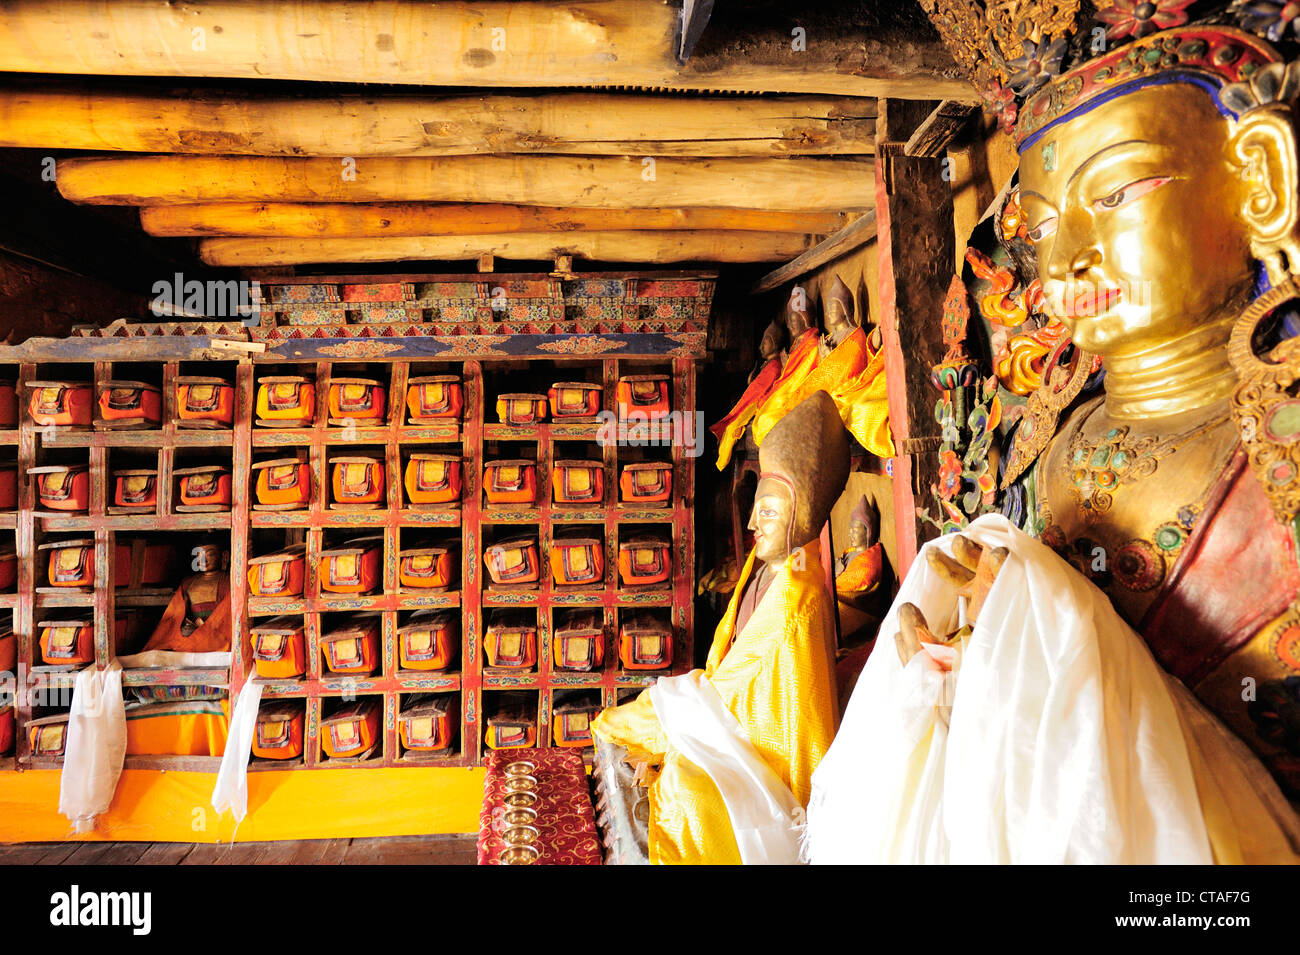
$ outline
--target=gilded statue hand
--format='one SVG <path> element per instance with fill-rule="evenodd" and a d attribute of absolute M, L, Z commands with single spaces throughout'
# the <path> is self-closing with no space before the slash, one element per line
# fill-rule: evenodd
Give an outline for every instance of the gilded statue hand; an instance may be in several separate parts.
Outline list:
<path fill-rule="evenodd" d="M 936 636 L 919 608 L 908 602 L 899 607 L 900 629 L 895 638 L 897 650 L 904 667 L 927 644 L 960 649 L 959 638 L 970 631 L 1009 552 L 1006 547 L 986 548 L 959 534 L 954 540 L 953 548 L 956 560 L 936 548 L 927 549 L 927 562 L 938 575 L 956 588 L 958 596 L 968 599 L 967 615 L 968 625 L 943 637 Z M 946 670 L 955 669 L 957 656 L 946 663 L 936 657 L 936 661 Z"/>

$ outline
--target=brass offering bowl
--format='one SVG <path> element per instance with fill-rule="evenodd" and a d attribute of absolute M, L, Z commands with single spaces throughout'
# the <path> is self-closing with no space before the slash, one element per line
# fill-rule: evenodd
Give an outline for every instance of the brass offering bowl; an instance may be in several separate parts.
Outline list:
<path fill-rule="evenodd" d="M 521 760 L 510 763 L 506 766 L 504 770 L 506 776 L 511 777 L 532 775 L 536 768 L 536 764 L 530 761 Z"/>
<path fill-rule="evenodd" d="M 503 797 L 503 801 L 506 806 L 511 808 L 528 807 L 534 806 L 538 801 L 537 793 L 527 790 L 509 792 Z"/>
<path fill-rule="evenodd" d="M 535 790 L 537 786 L 537 779 L 530 775 L 520 775 L 507 778 L 505 782 L 505 789 L 507 793 L 521 791 L 528 791 Z"/>
<path fill-rule="evenodd" d="M 511 809 L 505 813 L 503 818 L 506 825 L 511 827 L 515 826 L 532 824 L 536 821 L 538 814 L 536 810 L 530 807 L 519 807 Z"/>
<path fill-rule="evenodd" d="M 535 846 L 525 844 L 506 847 L 500 855 L 500 863 L 504 865 L 526 865 L 536 863 L 541 853 Z"/>
<path fill-rule="evenodd" d="M 531 845 L 537 842 L 540 837 L 539 829 L 525 824 L 506 829 L 503 834 L 503 840 L 510 846 Z"/>

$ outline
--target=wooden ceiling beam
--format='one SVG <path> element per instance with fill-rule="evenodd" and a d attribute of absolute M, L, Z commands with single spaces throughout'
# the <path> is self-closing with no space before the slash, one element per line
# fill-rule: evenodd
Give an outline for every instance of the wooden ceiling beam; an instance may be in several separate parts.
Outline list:
<path fill-rule="evenodd" d="M 680 7 L 660 0 L 570 0 L 566 2 L 428 2 L 417 0 L 189 0 L 181 6 L 169 0 L 16 0 L 0 7 L 0 69 L 13 72 L 124 76 L 221 77 L 473 87 L 627 86 L 702 91 L 760 91 L 978 101 L 975 90 L 962 80 L 933 31 L 884 33 L 857 19 L 819 20 L 830 15 L 812 8 L 799 14 L 803 47 L 793 44 L 788 22 L 766 21 L 731 46 L 698 50 L 687 64 L 676 62 Z"/>
<path fill-rule="evenodd" d="M 489 234 L 532 232 L 709 230 L 827 234 L 840 230 L 848 217 L 840 213 L 792 213 L 741 209 L 695 208 L 583 209 L 474 203 L 462 204 L 422 203 L 268 203 L 236 202 L 141 207 L 140 222 L 147 233 L 161 237 L 351 238 Z"/>
<path fill-rule="evenodd" d="M 976 115 L 980 112 L 979 107 L 969 104 L 946 101 L 939 104 L 920 124 L 906 142 L 903 148 L 903 156 L 917 158 L 934 158 L 942 155 Z"/>
<path fill-rule="evenodd" d="M 564 92 L 530 95 L 430 97 L 399 92 L 385 95 L 276 96 L 244 91 L 202 89 L 151 91 L 138 84 L 45 83 L 0 88 L 0 146 L 155 153 L 279 156 L 419 156 L 492 154 L 675 155 L 712 156 L 869 155 L 874 151 L 876 101 L 849 97 L 686 97 L 643 94 Z"/>
<path fill-rule="evenodd" d="M 873 209 L 844 228 L 831 235 L 793 260 L 765 275 L 751 288 L 751 294 L 758 294 L 778 287 L 875 240 L 876 236 L 876 217 Z"/>
<path fill-rule="evenodd" d="M 799 212 L 863 211 L 874 206 L 873 165 L 870 160 L 805 158 L 747 159 L 528 156 L 301 159 L 266 157 L 151 156 L 126 158 L 70 158 L 59 162 L 56 181 L 64 197 L 80 203 L 136 206 L 239 201 L 340 202 L 479 202 L 591 208 L 714 207 Z"/>
<path fill-rule="evenodd" d="M 798 234 L 701 230 L 693 231 L 616 231 L 569 233 L 520 233 L 493 235 L 413 237 L 373 239 L 294 239 L 216 238 L 200 242 L 200 256 L 208 265 L 250 268 L 307 264 L 477 260 L 483 256 L 519 260 L 551 260 L 566 255 L 591 261 L 660 264 L 687 262 L 737 263 L 779 261 L 795 256 L 812 245 L 812 237 Z"/>

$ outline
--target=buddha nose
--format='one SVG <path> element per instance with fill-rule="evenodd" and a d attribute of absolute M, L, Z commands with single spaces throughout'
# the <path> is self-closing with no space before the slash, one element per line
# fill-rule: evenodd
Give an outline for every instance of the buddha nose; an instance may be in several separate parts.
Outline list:
<path fill-rule="evenodd" d="M 1090 247 L 1081 251 L 1072 258 L 1069 267 L 1074 276 L 1079 277 L 1100 263 L 1101 259 L 1100 251 L 1094 247 Z"/>
<path fill-rule="evenodd" d="M 1095 245 L 1089 244 L 1081 247 L 1076 243 L 1068 243 L 1075 247 L 1071 251 L 1066 244 L 1067 237 L 1063 236 L 1058 241 L 1057 248 L 1047 264 L 1047 274 L 1050 279 L 1059 281 L 1083 278 L 1087 272 L 1100 264 L 1102 260 L 1101 252 Z"/>

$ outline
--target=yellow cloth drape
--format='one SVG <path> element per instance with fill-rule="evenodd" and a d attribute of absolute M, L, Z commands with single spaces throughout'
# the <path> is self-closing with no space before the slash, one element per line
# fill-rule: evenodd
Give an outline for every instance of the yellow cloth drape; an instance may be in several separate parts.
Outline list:
<path fill-rule="evenodd" d="M 775 358 L 768 361 L 749 385 L 730 413 L 721 421 L 709 428 L 719 442 L 719 450 L 716 465 L 719 471 L 724 470 L 729 462 L 735 445 L 743 436 L 745 428 L 777 385 L 782 369 L 781 363 Z"/>
<path fill-rule="evenodd" d="M 755 440 L 759 445 L 777 421 L 815 391 L 825 390 L 834 401 L 844 425 L 863 448 L 878 457 L 894 457 L 895 451 L 889 426 L 884 351 L 872 349 L 866 332 L 859 326 L 827 356 L 797 381 L 779 382 L 771 397 L 754 420 L 752 428 Z"/>
<path fill-rule="evenodd" d="M 863 549 L 852 558 L 845 570 L 836 577 L 836 588 L 838 596 L 850 599 L 873 592 L 880 583 L 883 566 L 883 548 L 879 542 L 870 547 Z"/>
<path fill-rule="evenodd" d="M 880 458 L 891 458 L 896 454 L 889 422 L 884 350 L 873 353 L 861 372 L 826 390 L 834 401 L 846 428 L 864 449 Z"/>
<path fill-rule="evenodd" d="M 826 590 L 818 542 L 810 542 L 779 571 L 740 635 L 734 633 L 741 594 L 758 567 L 752 551 L 716 634 L 704 672 L 761 756 L 804 806 L 809 801 L 812 774 L 833 739 L 839 718 L 834 679 L 834 606 Z M 593 731 L 605 740 L 626 747 L 631 755 L 662 757 L 662 769 L 649 789 L 650 811 L 648 849 L 651 863 L 739 864 L 741 860 L 723 798 L 707 774 L 678 753 L 671 752 L 647 692 L 623 706 L 604 710 L 593 723 Z"/>
<path fill-rule="evenodd" d="M 219 756 L 223 754 L 229 728 L 228 701 L 182 701 L 152 704 L 126 709 L 127 755 L 174 755 Z"/>
<path fill-rule="evenodd" d="M 802 386 L 819 364 L 818 342 L 820 336 L 816 330 L 808 329 L 792 347 L 781 374 L 767 398 L 752 419 L 751 430 L 756 444 L 760 444 L 774 425 L 799 402 L 793 398 L 803 395 Z"/>

